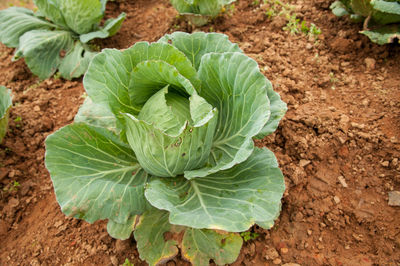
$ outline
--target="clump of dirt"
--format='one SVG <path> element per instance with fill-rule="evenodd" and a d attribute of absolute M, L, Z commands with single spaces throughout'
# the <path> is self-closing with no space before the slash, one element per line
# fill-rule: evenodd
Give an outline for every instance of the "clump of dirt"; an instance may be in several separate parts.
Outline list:
<path fill-rule="evenodd" d="M 344 18 L 336 18 L 329 9 L 330 2 L 319 0 L 306 1 L 302 0 L 290 1 L 298 18 L 319 27 L 322 33 L 316 37 L 301 33 L 293 34 L 283 30 L 287 20 L 279 17 L 268 18 L 262 6 L 250 0 L 239 1 L 225 14 L 209 25 L 196 29 L 176 17 L 177 13 L 167 1 L 130 0 L 108 3 L 106 17 L 114 17 L 123 11 L 128 15 L 120 32 L 109 39 L 95 41 L 102 48 L 126 48 L 141 40 L 156 41 L 166 33 L 178 30 L 191 32 L 199 30 L 225 33 L 259 64 L 260 68 L 288 104 L 288 112 L 275 133 L 255 143 L 260 147 L 266 146 L 275 152 L 285 176 L 287 188 L 283 200 L 282 213 L 271 230 L 264 230 L 255 226 L 251 230 L 259 234 L 258 238 L 246 242 L 235 265 L 281 265 L 287 263 L 306 265 L 383 265 L 400 263 L 400 207 L 388 206 L 388 192 L 400 189 L 400 47 L 395 45 L 379 46 L 370 42 L 368 38 L 358 33 L 361 27 Z M 52 78 L 41 82 L 32 75 L 23 60 L 11 62 L 13 50 L 0 45 L 0 84 L 13 89 L 14 106 L 11 111 L 10 130 L 0 147 L 0 236 L 3 243 L 0 247 L 0 265 L 28 264 L 37 265 L 67 264 L 72 265 L 120 265 L 127 258 L 136 265 L 146 265 L 140 260 L 133 238 L 126 241 L 113 240 L 107 233 L 104 220 L 91 224 L 63 216 L 55 198 L 50 178 L 44 166 L 44 139 L 57 129 L 71 122 L 81 103 L 84 90 L 80 79 L 69 81 Z M 189 265 L 179 257 L 166 265 Z"/>

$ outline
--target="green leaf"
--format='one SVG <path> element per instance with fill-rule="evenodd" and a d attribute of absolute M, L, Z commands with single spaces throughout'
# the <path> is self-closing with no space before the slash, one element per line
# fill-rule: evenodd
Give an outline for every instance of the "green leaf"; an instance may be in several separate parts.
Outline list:
<path fill-rule="evenodd" d="M 243 241 L 239 234 L 233 233 L 228 233 L 224 234 L 215 232 L 214 230 L 186 228 L 181 247 L 183 257 L 194 265 L 199 266 L 208 266 L 211 259 L 218 265 L 226 265 L 235 262 L 240 252 Z"/>
<path fill-rule="evenodd" d="M 191 65 L 190 61 L 186 58 L 184 54 L 171 45 L 167 44 L 140 42 L 130 48 L 123 51 L 119 51 L 114 49 L 106 49 L 96 56 L 93 59 L 84 78 L 84 86 L 88 94 L 96 104 L 97 103 L 109 105 L 111 110 L 118 118 L 122 119 L 120 113 L 128 113 L 137 115 L 141 109 L 141 105 L 134 105 L 131 98 L 133 86 L 137 86 L 136 81 L 131 77 L 134 75 L 133 71 L 139 63 L 149 60 L 161 60 L 168 64 L 173 66 L 178 70 L 179 74 L 186 78 L 195 88 L 200 86 L 196 71 Z"/>
<path fill-rule="evenodd" d="M 34 0 L 35 5 L 36 5 L 41 13 L 47 18 L 56 24 L 65 28 L 67 27 L 67 25 L 64 17 L 60 10 L 59 0 Z"/>
<path fill-rule="evenodd" d="M 108 0 L 100 0 L 102 7 L 102 13 L 104 13 L 106 8 L 106 3 L 107 5 Z"/>
<path fill-rule="evenodd" d="M 86 220 L 91 223 L 100 219 L 110 219 L 116 223 L 122 224 L 127 223 L 129 218 L 137 214 L 141 214 L 145 210 L 146 202 L 143 192 L 148 175 L 142 170 L 129 146 L 122 142 L 112 133 L 102 128 L 94 127 L 81 123 L 76 123 L 67 126 L 55 132 L 46 139 L 46 151 L 45 162 L 53 183 L 57 199 L 62 211 L 67 215 Z"/>
<path fill-rule="evenodd" d="M 77 114 L 74 120 L 77 123 L 81 122 L 87 124 L 91 126 L 104 128 L 118 135 L 120 132 L 116 125 L 117 121 L 113 113 L 109 110 L 108 106 L 93 103 L 93 101 L 89 98 L 91 97 L 87 97 L 84 102 L 79 109 Z"/>
<path fill-rule="evenodd" d="M 400 25 L 386 25 L 374 30 L 371 30 L 361 31 L 361 33 L 367 36 L 371 39 L 371 41 L 376 43 L 380 45 L 383 45 L 389 43 L 394 43 L 396 39 L 399 44 L 400 42 Z"/>
<path fill-rule="evenodd" d="M 266 149 L 255 148 L 253 154 L 244 162 L 229 169 L 212 174 L 206 177 L 188 180 L 182 177 L 172 178 L 151 178 L 145 192 L 146 199 L 156 208 L 171 212 L 169 218 L 170 223 L 196 228 L 218 229 L 230 232 L 240 232 L 246 230 L 257 222 L 266 222 L 275 219 L 280 212 L 281 200 L 285 188 L 283 176 L 273 153 Z"/>
<path fill-rule="evenodd" d="M 270 101 L 270 108 L 271 114 L 268 121 L 264 126 L 260 133 L 255 136 L 255 138 L 261 139 L 268 135 L 274 133 L 277 128 L 279 125 L 279 123 L 283 117 L 286 113 L 287 109 L 287 107 L 286 103 L 282 101 L 279 94 L 273 90 L 272 86 L 269 81 L 268 83 L 267 90 L 268 97 Z"/>
<path fill-rule="evenodd" d="M 83 46 L 81 42 L 77 41 L 74 46 L 74 48 L 70 50 L 62 60 L 59 67 L 59 71 L 62 77 L 69 80 L 73 78 L 77 78 L 83 75 L 86 71 L 91 60 L 96 54 L 95 52 L 91 52 L 88 48 Z"/>
<path fill-rule="evenodd" d="M 107 231 L 111 237 L 115 238 L 116 239 L 126 240 L 126 239 L 130 238 L 131 235 L 135 228 L 135 226 L 139 217 L 138 215 L 137 215 L 129 217 L 127 222 L 123 224 L 117 223 L 110 219 L 107 224 Z"/>
<path fill-rule="evenodd" d="M 14 58 L 17 59 L 21 57 L 24 57 L 27 64 L 31 71 L 41 79 L 45 79 L 54 74 L 61 62 L 60 51 L 68 51 L 73 46 L 73 40 L 70 32 L 66 31 L 33 30 L 25 33 L 20 39 L 20 44 Z"/>
<path fill-rule="evenodd" d="M 112 36 L 116 34 L 119 30 L 122 25 L 122 24 L 125 19 L 126 15 L 125 13 L 121 13 L 117 18 L 108 19 L 105 23 L 104 27 L 99 29 L 99 30 L 80 35 L 79 38 L 82 43 L 86 43 L 96 38 L 107 38 Z"/>
<path fill-rule="evenodd" d="M 173 239 L 169 239 L 166 237 L 166 233 L 171 232 L 171 234 L 178 233 L 184 229 L 182 227 L 171 225 L 168 221 L 168 212 L 162 211 L 152 208 L 151 210 L 147 211 L 142 215 L 134 233 L 135 240 L 136 240 L 140 258 L 147 261 L 150 266 L 164 263 L 173 258 L 178 254 L 177 241 Z"/>
<path fill-rule="evenodd" d="M 25 33 L 32 30 L 39 29 L 51 29 L 57 26 L 39 18 L 35 16 L 31 10 L 25 8 L 17 7 L 12 7 L 7 9 L 0 11 L 0 42 L 4 43 L 7 47 L 18 47 L 20 37 Z"/>
<path fill-rule="evenodd" d="M 3 86 L 0 86 L 0 143 L 1 143 L 7 131 L 8 125 L 9 115 L 9 111 L 12 105 L 12 103 L 11 90 L 10 90 Z"/>
<path fill-rule="evenodd" d="M 373 8 L 370 3 L 370 0 L 350 0 L 350 4 L 352 9 L 355 14 L 361 15 L 365 17 L 367 17 L 372 14 L 373 10 Z"/>
<path fill-rule="evenodd" d="M 214 137 L 213 144 L 208 162 L 208 166 L 200 169 L 185 172 L 185 177 L 189 179 L 197 177 L 203 177 L 221 170 L 227 169 L 246 160 L 251 155 L 254 146 L 252 138 L 258 134 L 267 122 L 270 116 L 270 104 L 267 95 L 268 86 L 271 86 L 269 82 L 259 70 L 258 65 L 254 60 L 241 53 L 226 53 L 220 54 L 214 53 L 210 53 L 203 56 L 199 72 L 199 76 L 203 83 L 203 88 L 199 95 L 203 97 L 206 101 L 219 110 L 219 115 L 216 133 Z"/>
<path fill-rule="evenodd" d="M 396 2 L 380 0 L 371 0 L 371 5 L 372 5 L 374 9 L 373 20 L 378 23 L 383 25 L 388 24 L 396 23 L 400 23 L 400 2 Z"/>
<path fill-rule="evenodd" d="M 84 34 L 89 32 L 93 30 L 95 25 L 97 25 L 101 20 L 103 16 L 102 7 L 102 3 L 98 0 L 63 0 L 59 2 L 59 7 L 65 19 L 67 26 L 73 31 L 78 34 Z"/>
<path fill-rule="evenodd" d="M 205 54 L 210 53 L 238 52 L 242 52 L 238 45 L 231 43 L 226 35 L 217 33 L 210 33 L 198 32 L 191 34 L 186 33 L 182 32 L 175 32 L 171 34 L 168 34 L 161 38 L 158 42 L 165 43 L 170 43 L 184 53 L 189 59 L 192 63 L 194 67 L 198 70 L 202 58 Z"/>
<path fill-rule="evenodd" d="M 330 9 L 332 10 L 333 14 L 339 17 L 350 14 L 347 9 L 345 5 L 340 1 L 338 1 L 340 0 L 336 1 L 330 5 Z"/>
<path fill-rule="evenodd" d="M 187 123 L 181 128 L 177 135 L 171 136 L 147 122 L 136 119 L 133 115 L 125 114 L 127 129 L 127 139 L 135 153 L 140 164 L 145 170 L 151 174 L 162 177 L 168 177 L 183 174 L 184 170 L 195 169 L 203 166 L 207 160 L 210 150 L 217 120 L 217 112 L 214 108 L 210 113 L 205 123 L 192 126 Z"/>
<path fill-rule="evenodd" d="M 195 93 L 195 89 L 190 81 L 180 74 L 178 70 L 173 66 L 161 60 L 149 60 L 137 64 L 136 68 L 132 71 L 132 86 L 129 93 L 130 94 L 131 102 L 136 106 L 143 106 L 152 95 L 163 88 L 168 85 L 183 95 L 191 95 Z"/>
<path fill-rule="evenodd" d="M 184 97 L 172 92 L 168 93 L 168 85 L 164 89 L 160 90 L 153 95 L 146 103 L 143 107 L 138 117 L 141 120 L 145 121 L 146 123 L 154 125 L 155 127 L 171 136 L 176 136 L 180 134 L 182 129 L 185 125 L 190 119 L 190 115 L 189 100 Z M 171 98 L 176 99 L 171 105 Z M 168 100 L 166 99 L 168 96 Z"/>

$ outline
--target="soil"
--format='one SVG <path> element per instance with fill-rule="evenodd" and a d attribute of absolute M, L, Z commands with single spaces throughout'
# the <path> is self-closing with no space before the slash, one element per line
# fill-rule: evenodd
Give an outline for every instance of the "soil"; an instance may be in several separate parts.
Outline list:
<path fill-rule="evenodd" d="M 121 11 L 128 14 L 120 32 L 112 38 L 95 42 L 102 48 L 126 48 L 138 41 L 155 41 L 165 34 L 178 30 L 189 32 L 199 30 L 225 33 L 250 56 L 257 60 L 262 70 L 288 105 L 289 110 L 275 133 L 256 143 L 274 151 L 282 168 L 287 186 L 280 216 L 271 230 L 264 230 L 256 226 L 251 229 L 258 237 L 245 243 L 237 260 L 233 265 L 345 265 L 400 265 L 400 207 L 388 206 L 388 191 L 400 191 L 400 47 L 395 45 L 378 46 L 359 33 L 361 25 L 351 23 L 348 19 L 335 17 L 329 9 L 330 1 L 318 0 L 291 0 L 298 18 L 317 25 L 322 31 L 317 40 L 302 33 L 292 34 L 282 29 L 286 22 L 280 17 L 267 18 L 263 7 L 251 0 L 239 0 L 233 9 L 209 25 L 196 29 L 177 18 L 177 14 L 167 0 L 129 0 L 108 3 L 106 18 L 117 16 Z M 60 210 L 55 198 L 50 177 L 44 165 L 44 139 L 59 128 L 70 123 L 83 100 L 82 79 L 68 81 L 52 78 L 41 82 L 32 75 L 23 60 L 11 62 L 14 50 L 0 44 L 0 84 L 12 89 L 14 105 L 11 111 L 10 129 L 0 147 L 0 265 L 120 265 L 128 258 L 135 265 L 147 265 L 139 259 L 134 240 L 121 241 L 112 239 L 107 233 L 105 220 L 92 224 L 66 217 Z M 178 256 L 166 265 L 187 265 Z"/>

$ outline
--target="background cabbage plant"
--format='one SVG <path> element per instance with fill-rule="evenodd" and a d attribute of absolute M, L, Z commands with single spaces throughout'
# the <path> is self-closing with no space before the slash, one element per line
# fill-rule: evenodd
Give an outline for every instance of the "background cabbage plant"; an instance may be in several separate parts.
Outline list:
<path fill-rule="evenodd" d="M 351 18 L 356 21 L 364 21 L 364 29 L 361 33 L 369 37 L 372 41 L 381 45 L 395 42 L 400 43 L 400 0 L 340 0 L 334 2 L 331 6 L 333 13 L 338 16 L 350 15 Z"/>
<path fill-rule="evenodd" d="M 39 11 L 35 13 L 28 9 L 19 7 L 12 7 L 0 11 L 0 41 L 9 47 L 17 48 L 13 59 L 16 60 L 23 57 L 31 71 L 41 79 L 45 79 L 53 75 L 58 69 L 62 77 L 69 79 L 79 77 L 84 74 L 91 59 L 95 54 L 87 43 L 94 38 L 106 38 L 115 34 L 120 28 L 122 23 L 125 18 L 124 12 L 117 18 L 107 20 L 102 28 L 100 24 L 103 17 L 107 0 L 33 0 Z"/>
<path fill-rule="evenodd" d="M 108 219 L 107 230 L 111 236 L 121 239 L 128 239 L 133 231 L 141 258 L 153 265 L 163 262 L 175 256 L 180 248 L 183 257 L 196 265 L 207 265 L 211 258 L 219 265 L 235 262 L 242 244 L 242 239 L 238 233 L 247 230 L 254 224 L 267 228 L 272 226 L 280 211 L 281 199 L 285 188 L 283 176 L 273 153 L 267 149 L 254 147 L 253 138 L 261 138 L 275 131 L 286 110 L 286 105 L 260 71 L 256 62 L 247 56 L 224 35 L 215 33 L 206 34 L 200 32 L 192 34 L 176 32 L 165 36 L 155 43 L 140 42 L 125 50 L 106 49 L 94 57 L 84 78 L 84 85 L 88 96 L 75 118 L 75 122 L 53 133 L 46 140 L 46 166 L 50 173 L 58 201 L 64 214 L 92 222 L 101 219 Z M 164 238 L 166 232 L 170 232 L 172 237 Z M 182 233 L 183 238 L 173 237 Z"/>
<path fill-rule="evenodd" d="M 5 87 L 4 86 L 0 86 L 0 143 L 1 143 L 7 131 L 8 126 L 9 114 L 9 110 L 12 106 L 12 102 L 11 91 Z"/>
<path fill-rule="evenodd" d="M 171 0 L 171 3 L 176 10 L 195 26 L 202 26 L 208 23 L 212 19 L 218 16 L 219 13 L 223 10 L 225 6 L 232 3 L 237 0 Z"/>

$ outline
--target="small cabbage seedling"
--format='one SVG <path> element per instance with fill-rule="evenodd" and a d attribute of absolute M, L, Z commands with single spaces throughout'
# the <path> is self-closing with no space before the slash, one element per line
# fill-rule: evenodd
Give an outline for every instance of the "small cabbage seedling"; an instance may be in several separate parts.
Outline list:
<path fill-rule="evenodd" d="M 84 86 L 88 96 L 72 123 L 50 135 L 46 141 L 46 166 L 50 173 L 58 201 L 64 214 L 92 222 L 101 219 L 108 219 L 107 231 L 115 238 L 128 239 L 133 231 L 140 257 L 151 265 L 162 263 L 176 256 L 180 247 L 182 257 L 197 265 L 208 265 L 210 258 L 219 265 L 235 262 L 243 242 L 239 233 L 247 230 L 254 224 L 269 229 L 279 214 L 281 206 L 281 198 L 285 189 L 283 176 L 273 153 L 267 149 L 254 147 L 253 139 L 263 137 L 275 131 L 287 108 L 270 83 L 260 71 L 257 63 L 246 55 L 223 34 L 198 32 L 193 34 L 177 32 L 165 36 L 155 43 L 140 42 L 125 50 L 106 49 L 94 57 L 84 78 Z"/>
<path fill-rule="evenodd" d="M 12 105 L 12 101 L 11 92 L 10 90 L 2 86 L 0 86 L 0 143 L 1 143 L 7 131 L 8 125 L 9 115 L 9 111 Z"/>
<path fill-rule="evenodd" d="M 355 21 L 364 21 L 364 28 L 361 33 L 369 37 L 371 41 L 381 45 L 395 42 L 400 43 L 400 0 L 340 0 L 333 3 L 330 7 L 335 15 L 338 16 L 350 15 L 351 19 Z"/>
<path fill-rule="evenodd" d="M 106 38 L 117 33 L 126 15 L 123 13 L 117 18 L 107 20 L 102 28 L 100 22 L 104 15 L 105 7 L 107 0 L 35 0 L 34 2 L 39 10 L 35 13 L 28 9 L 19 7 L 12 7 L 0 11 L 0 41 L 9 47 L 17 48 L 14 56 L 14 60 L 24 58 L 31 71 L 41 79 L 46 79 L 53 75 L 58 69 L 62 77 L 69 79 L 80 77 L 86 71 L 90 61 L 95 54 L 90 48 L 88 42 L 96 38 Z"/>
<path fill-rule="evenodd" d="M 176 10 L 195 26 L 202 26 L 208 23 L 212 19 L 218 16 L 219 13 L 224 9 L 226 5 L 231 4 L 237 0 L 171 0 L 171 3 Z"/>

